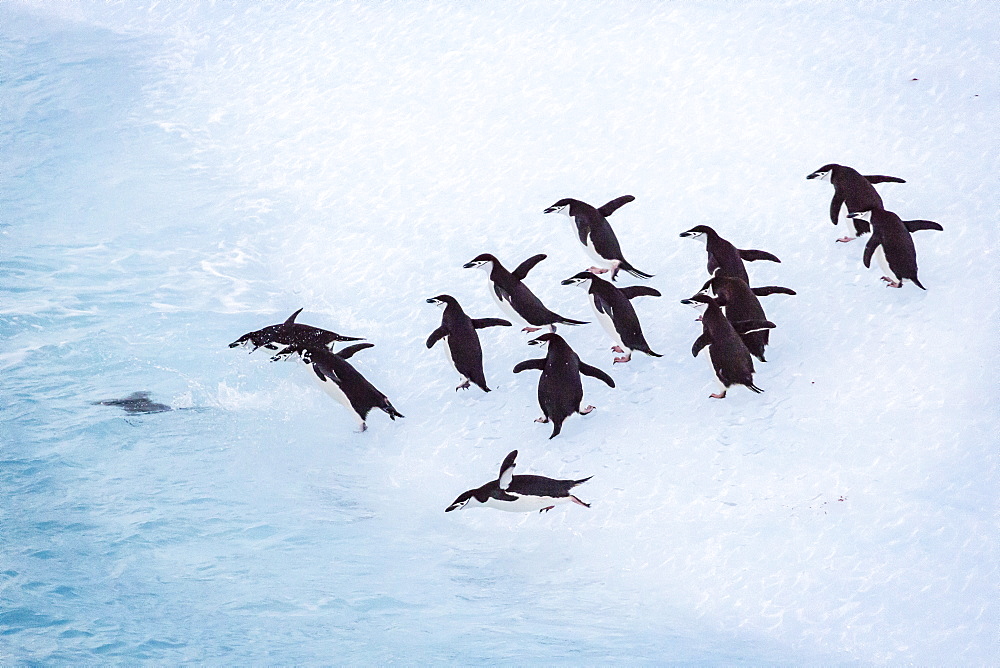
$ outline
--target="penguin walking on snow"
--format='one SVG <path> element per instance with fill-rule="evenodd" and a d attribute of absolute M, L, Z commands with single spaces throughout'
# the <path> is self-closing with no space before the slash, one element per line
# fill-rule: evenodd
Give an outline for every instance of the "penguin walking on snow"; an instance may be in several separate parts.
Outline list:
<path fill-rule="evenodd" d="M 536 394 L 544 416 L 535 420 L 541 423 L 553 422 L 553 431 L 549 438 L 553 438 L 560 433 L 563 422 L 573 413 L 588 414 L 596 407 L 590 405 L 581 409 L 583 397 L 581 374 L 587 375 L 603 381 L 611 388 L 616 387 L 614 382 L 604 371 L 583 362 L 562 337 L 553 333 L 547 333 L 529 341 L 529 345 L 548 345 L 547 357 L 527 360 L 517 363 L 512 372 L 517 373 L 530 369 L 542 371 Z"/>
<path fill-rule="evenodd" d="M 716 275 L 703 285 L 702 292 L 707 292 L 714 297 L 719 305 L 724 307 L 726 316 L 730 323 L 749 321 L 765 321 L 767 317 L 757 297 L 775 294 L 796 295 L 794 290 L 778 286 L 766 286 L 751 288 L 741 279 L 728 276 Z M 743 333 L 741 337 L 751 354 L 762 362 L 766 362 L 764 355 L 765 346 L 769 343 L 769 329 L 761 329 Z"/>
<path fill-rule="evenodd" d="M 743 385 L 755 393 L 764 391 L 753 384 L 754 367 L 750 352 L 740 336 L 753 330 L 776 327 L 773 323 L 765 320 L 730 323 L 715 299 L 703 293 L 698 293 L 689 299 L 681 300 L 683 304 L 707 307 L 700 319 L 703 325 L 703 332 L 696 340 L 692 348 L 692 354 L 695 358 L 707 345 L 709 349 L 709 359 L 721 387 L 720 392 L 711 394 L 712 398 L 725 398 L 728 388 L 735 384 Z"/>
<path fill-rule="evenodd" d="M 863 175 L 853 168 L 836 164 L 827 164 L 810 174 L 805 178 L 831 182 L 835 190 L 830 206 L 830 217 L 833 224 L 837 226 L 841 207 L 847 205 L 848 215 L 870 209 L 877 210 L 885 208 L 882 199 L 872 184 L 887 182 L 906 183 L 902 178 L 880 175 Z M 855 237 L 847 236 L 837 239 L 838 242 L 849 242 L 869 232 L 870 228 L 867 222 L 854 217 Z"/>
<path fill-rule="evenodd" d="M 881 279 L 888 283 L 887 287 L 901 288 L 904 279 L 912 282 L 920 288 L 926 290 L 917 277 L 917 266 L 915 246 L 910 232 L 921 230 L 944 230 L 941 225 L 933 221 L 920 220 L 902 221 L 898 215 L 884 209 L 875 209 L 849 214 L 849 217 L 870 223 L 873 228 L 873 232 L 866 245 L 863 258 L 864 266 L 869 269 L 874 254 L 885 274 Z"/>
<path fill-rule="evenodd" d="M 698 225 L 680 234 L 680 237 L 699 240 L 705 243 L 708 255 L 707 266 L 709 273 L 715 275 L 718 269 L 718 274 L 736 277 L 749 284 L 749 279 L 743 260 L 750 261 L 765 260 L 780 263 L 780 259 L 770 253 L 764 251 L 748 249 L 744 250 L 738 249 L 731 243 L 723 238 L 711 227 L 704 225 Z"/>
<path fill-rule="evenodd" d="M 548 309 L 531 291 L 522 281 L 534 266 L 547 257 L 545 254 L 539 254 L 525 260 L 512 272 L 507 271 L 494 255 L 483 253 L 464 265 L 464 268 L 482 267 L 487 272 L 491 295 L 501 310 L 513 320 L 525 325 L 522 331 L 534 332 L 547 325 L 553 333 L 557 324 L 580 325 L 589 323 L 563 317 Z"/>
<path fill-rule="evenodd" d="M 645 339 L 638 318 L 630 300 L 639 296 L 661 296 L 660 292 L 652 288 L 643 286 L 633 286 L 620 289 L 611 283 L 588 271 L 583 271 L 561 282 L 562 285 L 575 285 L 588 286 L 588 296 L 596 317 L 616 345 L 611 350 L 625 356 L 614 358 L 614 363 L 625 363 L 630 361 L 633 350 L 639 350 L 650 356 L 657 357 L 663 356 L 652 351 Z"/>
<path fill-rule="evenodd" d="M 638 278 L 648 279 L 653 276 L 635 268 L 625 260 L 617 238 L 606 218 L 623 205 L 635 200 L 634 196 L 626 195 L 617 198 L 597 208 L 576 199 L 564 198 L 545 209 L 544 213 L 559 213 L 567 216 L 574 221 L 579 240 L 593 260 L 600 265 L 590 268 L 593 273 L 605 273 L 611 269 L 611 280 L 615 281 L 619 270 L 623 270 Z"/>
<path fill-rule="evenodd" d="M 532 512 L 536 510 L 540 512 L 551 510 L 556 505 L 571 502 L 589 508 L 590 504 L 583 502 L 570 492 L 573 488 L 589 480 L 592 476 L 577 480 L 560 480 L 534 475 L 514 475 L 515 460 L 519 451 L 515 450 L 508 454 L 500 468 L 498 479 L 487 483 L 481 487 L 467 491 L 458 496 L 453 503 L 446 508 L 445 513 L 470 507 L 488 507 L 511 512 Z"/>
<path fill-rule="evenodd" d="M 314 346 L 295 346 L 286 354 L 299 353 L 302 359 L 312 370 L 326 392 L 351 412 L 359 422 L 360 432 L 367 430 L 366 417 L 373 408 L 378 408 L 384 412 L 393 420 L 405 417 L 394 408 L 387 397 L 375 387 L 346 360 L 362 349 L 374 347 L 370 342 L 349 346 L 335 353 L 324 347 Z"/>
<path fill-rule="evenodd" d="M 428 350 L 443 339 L 449 361 L 462 378 L 462 382 L 456 387 L 456 391 L 460 389 L 468 389 L 472 381 L 485 392 L 491 392 L 484 376 L 482 347 L 476 330 L 496 326 L 512 326 L 509 321 L 495 318 L 471 319 L 463 310 L 456 299 L 449 295 L 441 295 L 425 300 L 429 303 L 443 307 L 442 325 L 431 333 L 426 343 Z"/>

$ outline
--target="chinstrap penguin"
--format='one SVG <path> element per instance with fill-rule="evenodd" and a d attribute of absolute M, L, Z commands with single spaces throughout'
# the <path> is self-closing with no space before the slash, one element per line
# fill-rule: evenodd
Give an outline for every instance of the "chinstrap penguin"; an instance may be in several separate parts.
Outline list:
<path fill-rule="evenodd" d="M 692 346 L 692 356 L 697 357 L 704 347 L 709 346 L 709 358 L 717 379 L 721 386 L 719 392 L 711 394 L 712 398 L 725 398 L 728 388 L 735 384 L 743 385 L 755 393 L 761 393 L 762 389 L 754 385 L 753 380 L 754 367 L 750 352 L 741 338 L 741 334 L 758 329 L 773 328 L 774 324 L 765 320 L 759 321 L 744 321 L 733 324 L 726 317 L 715 299 L 703 293 L 698 293 L 689 299 L 681 300 L 681 303 L 699 307 L 706 306 L 704 314 L 699 318 L 703 325 L 703 331 Z"/>
<path fill-rule="evenodd" d="M 251 353 L 261 347 L 274 351 L 278 351 L 287 346 L 303 346 L 332 348 L 332 343 L 362 340 L 364 337 L 353 337 L 340 335 L 334 332 L 303 324 L 296 323 L 295 319 L 303 309 L 300 308 L 281 324 L 273 325 L 245 334 L 235 341 L 229 344 L 230 349 L 240 346 L 249 346 Z"/>
<path fill-rule="evenodd" d="M 739 278 L 749 284 L 749 278 L 743 260 L 752 261 L 765 260 L 780 263 L 780 259 L 768 252 L 750 249 L 738 249 L 731 243 L 723 238 L 711 227 L 704 225 L 698 225 L 682 233 L 679 237 L 700 240 L 706 244 L 708 273 L 714 275 L 719 274 Z"/>
<path fill-rule="evenodd" d="M 547 511 L 560 504 L 571 502 L 589 508 L 590 504 L 583 502 L 570 492 L 573 488 L 589 480 L 592 476 L 577 480 L 560 480 L 534 475 L 514 475 L 515 460 L 519 451 L 515 450 L 508 454 L 501 466 L 498 478 L 478 488 L 469 490 L 458 496 L 453 503 L 446 508 L 445 513 L 470 507 L 488 507 L 510 512 L 520 512 Z"/>
<path fill-rule="evenodd" d="M 863 175 L 853 168 L 836 164 L 827 164 L 810 174 L 805 178 L 831 182 L 835 190 L 830 206 L 830 217 L 833 224 L 838 225 L 841 207 L 846 205 L 849 214 L 867 210 L 884 208 L 883 202 L 879 194 L 872 184 L 887 182 L 905 183 L 905 180 L 896 177 L 880 175 Z M 855 218 L 853 222 L 856 233 L 855 237 L 847 236 L 837 239 L 838 242 L 849 242 L 869 232 L 870 228 L 867 222 Z"/>
<path fill-rule="evenodd" d="M 484 373 L 482 347 L 476 330 L 496 326 L 512 326 L 509 321 L 496 318 L 471 319 L 463 310 L 457 300 L 449 295 L 441 295 L 427 299 L 427 303 L 434 304 L 443 308 L 442 325 L 434 330 L 426 341 L 427 349 L 433 347 L 438 341 L 443 339 L 447 357 L 461 377 L 462 381 L 455 390 L 470 388 L 470 381 L 478 386 L 485 392 L 489 392 Z"/>
<path fill-rule="evenodd" d="M 653 276 L 635 268 L 625 260 L 618 239 L 606 218 L 623 205 L 635 200 L 634 196 L 626 195 L 617 198 L 598 208 L 581 201 L 569 198 L 562 199 L 544 210 L 544 213 L 558 213 L 568 216 L 575 224 L 578 239 L 592 259 L 600 265 L 590 268 L 593 273 L 604 273 L 611 269 L 611 280 L 615 281 L 619 270 L 623 270 L 638 278 L 648 279 Z"/>
<path fill-rule="evenodd" d="M 564 420 L 574 413 L 588 414 L 596 408 L 592 404 L 582 409 L 583 391 L 581 374 L 597 378 L 613 388 L 615 384 L 611 377 L 601 370 L 583 362 L 562 337 L 553 333 L 547 333 L 529 341 L 529 345 L 548 346 L 547 357 L 527 360 L 518 363 L 512 371 L 516 374 L 529 369 L 542 371 L 537 391 L 538 400 L 544 416 L 535 420 L 541 423 L 553 422 L 553 429 L 550 439 L 559 434 Z"/>
<path fill-rule="evenodd" d="M 292 346 L 284 355 L 299 354 L 301 358 L 312 370 L 326 392 L 354 415 L 362 432 L 367 429 L 366 418 L 373 407 L 384 411 L 392 420 L 405 417 L 395 409 L 386 396 L 375 387 L 347 361 L 353 354 L 363 349 L 374 347 L 370 342 L 349 346 L 335 353 L 322 346 Z"/>
<path fill-rule="evenodd" d="M 644 337 L 639 320 L 630 300 L 640 296 L 661 296 L 660 292 L 652 288 L 643 286 L 633 286 L 620 288 L 590 272 L 583 271 L 561 282 L 562 285 L 579 285 L 588 287 L 588 297 L 597 319 L 616 345 L 611 349 L 624 356 L 614 358 L 614 363 L 625 363 L 630 361 L 633 350 L 639 350 L 650 356 L 661 357 L 661 355 L 652 351 Z"/>
<path fill-rule="evenodd" d="M 524 261 L 512 272 L 507 271 L 494 255 L 482 254 L 464 265 L 464 268 L 482 267 L 487 273 L 490 293 L 500 309 L 513 320 L 524 325 L 523 331 L 534 332 L 546 326 L 554 333 L 556 324 L 581 325 L 588 322 L 566 318 L 548 309 L 531 291 L 523 282 L 529 271 L 547 257 L 544 253 L 533 256 Z"/>
<path fill-rule="evenodd" d="M 724 307 L 725 315 L 731 323 L 747 321 L 764 321 L 767 317 L 757 297 L 775 294 L 796 295 L 794 290 L 778 286 L 763 286 L 751 289 L 742 279 L 729 276 L 717 275 L 705 283 L 701 291 L 714 297 L 719 305 Z M 765 363 L 764 350 L 769 342 L 769 329 L 761 329 L 744 333 L 741 337 L 752 355 Z"/>
<path fill-rule="evenodd" d="M 943 226 L 935 222 L 923 220 L 902 221 L 896 213 L 882 209 L 876 209 L 848 214 L 856 220 L 863 220 L 872 225 L 873 232 L 866 245 L 863 258 L 865 268 L 870 268 L 872 256 L 875 256 L 885 275 L 881 278 L 888 283 L 887 287 L 901 288 L 904 280 L 909 280 L 922 289 L 926 289 L 917 278 L 917 266 L 915 246 L 910 232 L 931 229 L 941 231 Z"/>

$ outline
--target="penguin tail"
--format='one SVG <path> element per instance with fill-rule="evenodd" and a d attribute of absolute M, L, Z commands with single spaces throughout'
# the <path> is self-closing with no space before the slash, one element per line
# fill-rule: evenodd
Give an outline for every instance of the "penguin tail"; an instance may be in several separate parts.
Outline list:
<path fill-rule="evenodd" d="M 394 421 L 397 417 L 404 418 L 405 416 L 398 412 L 386 398 L 383 405 L 379 407 L 382 410 L 389 415 L 390 418 Z"/>
<path fill-rule="evenodd" d="M 916 277 L 915 277 L 911 279 L 913 283 L 921 289 L 926 291 L 926 289 L 919 281 Z"/>
<path fill-rule="evenodd" d="M 656 357 L 663 357 L 663 355 L 654 352 L 647 347 L 646 349 L 642 350 L 640 350 L 649 356 Z"/>
<path fill-rule="evenodd" d="M 751 383 L 746 384 L 746 387 L 755 393 L 762 393 L 763 391 L 762 389 L 756 386 L 751 382 Z"/>
<path fill-rule="evenodd" d="M 573 481 L 572 482 L 570 486 L 570 488 L 577 486 L 581 484 L 590 480 L 593 476 L 589 476 L 585 478 Z"/>
<path fill-rule="evenodd" d="M 560 420 L 552 420 L 553 424 L 553 431 L 549 438 L 550 440 L 561 433 L 562 421 Z"/>
<path fill-rule="evenodd" d="M 631 275 L 637 278 L 648 279 L 653 277 L 654 275 L 643 272 L 635 268 L 626 262 L 622 262 L 619 266 L 621 270 L 625 271 Z"/>
<path fill-rule="evenodd" d="M 591 324 L 587 321 L 581 321 L 565 318 L 560 319 L 562 320 L 556 321 L 560 324 L 571 325 L 578 325 Z"/>

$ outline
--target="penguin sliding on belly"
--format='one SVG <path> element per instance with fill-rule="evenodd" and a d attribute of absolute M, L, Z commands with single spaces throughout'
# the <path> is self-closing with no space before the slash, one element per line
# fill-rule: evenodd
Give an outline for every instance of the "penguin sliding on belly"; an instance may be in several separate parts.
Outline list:
<path fill-rule="evenodd" d="M 704 284 L 701 292 L 706 292 L 715 298 L 717 303 L 725 308 L 725 314 L 730 323 L 749 321 L 765 321 L 767 317 L 757 297 L 775 294 L 796 295 L 794 290 L 777 286 L 766 286 L 751 288 L 741 279 L 728 276 L 717 275 Z M 769 329 L 761 329 L 742 333 L 741 338 L 752 355 L 765 363 L 764 350 L 769 341 Z"/>
<path fill-rule="evenodd" d="M 522 361 L 514 367 L 513 372 L 518 373 L 530 369 L 542 371 L 536 394 L 544 416 L 535 420 L 541 423 L 553 422 L 553 429 L 550 439 L 559 434 L 564 420 L 574 413 L 588 414 L 596 407 L 589 405 L 585 408 L 581 408 L 583 396 L 581 374 L 588 375 L 603 381 L 610 387 L 615 388 L 615 382 L 602 370 L 582 362 L 577 355 L 563 338 L 553 333 L 547 333 L 529 341 L 529 345 L 548 345 L 547 357 Z"/>
<path fill-rule="evenodd" d="M 692 354 L 695 358 L 707 345 L 709 349 L 709 359 L 721 388 L 719 392 L 711 394 L 711 398 L 725 398 L 728 388 L 735 384 L 743 385 L 755 393 L 764 391 L 753 384 L 754 367 L 750 352 L 742 340 L 741 335 L 758 329 L 773 328 L 774 324 L 766 320 L 756 321 L 744 321 L 733 324 L 726 318 L 716 300 L 703 293 L 699 293 L 688 299 L 682 300 L 681 303 L 706 308 L 700 319 L 703 325 L 703 332 L 696 340 L 692 348 Z"/>
<path fill-rule="evenodd" d="M 534 332 L 546 326 L 554 333 L 556 324 L 580 325 L 589 323 L 562 317 L 547 308 L 522 281 L 534 266 L 547 257 L 545 254 L 539 254 L 525 260 L 512 272 L 507 271 L 494 255 L 482 254 L 464 265 L 464 268 L 482 267 L 488 274 L 490 293 L 501 310 L 513 320 L 524 325 L 523 331 Z"/>
<path fill-rule="evenodd" d="M 366 418 L 373 407 L 384 411 L 392 420 L 405 417 L 394 408 L 387 397 L 372 385 L 365 377 L 346 361 L 354 354 L 363 349 L 374 347 L 370 342 L 349 346 L 335 353 L 323 347 L 294 346 L 282 355 L 286 356 L 297 353 L 312 370 L 326 392 L 354 415 L 362 432 L 367 429 Z"/>
<path fill-rule="evenodd" d="M 660 292 L 652 288 L 643 286 L 631 286 L 620 289 L 611 283 L 590 272 L 584 271 L 562 281 L 561 285 L 578 285 L 588 287 L 588 295 L 596 317 L 616 345 L 612 350 L 625 356 L 614 358 L 614 363 L 625 363 L 630 361 L 633 350 L 639 350 L 650 356 L 662 357 L 651 350 L 644 337 L 638 318 L 630 300 L 639 296 L 661 296 Z"/>
<path fill-rule="evenodd" d="M 926 290 L 917 277 L 917 267 L 915 246 L 910 232 L 921 230 L 944 230 L 941 225 L 933 221 L 920 220 L 902 221 L 896 213 L 882 209 L 875 209 L 849 214 L 849 217 L 862 220 L 872 225 L 873 231 L 864 251 L 863 262 L 865 267 L 869 269 L 874 254 L 885 274 L 881 279 L 888 283 L 887 287 L 901 288 L 904 280 L 909 280 L 922 289 Z"/>
<path fill-rule="evenodd" d="M 880 175 L 863 175 L 853 168 L 836 164 L 827 164 L 810 174 L 805 178 L 831 182 L 835 190 L 830 206 L 830 217 L 833 224 L 837 226 L 841 209 L 845 204 L 849 214 L 867 210 L 884 208 L 882 199 L 872 184 L 887 182 L 906 183 L 902 178 Z M 870 228 L 867 222 L 854 218 L 856 237 L 847 236 L 837 239 L 838 242 L 849 242 L 869 232 Z"/>
<path fill-rule="evenodd" d="M 449 295 L 440 295 L 426 300 L 428 303 L 437 305 L 443 308 L 442 324 L 431 333 L 426 343 L 428 350 L 443 339 L 447 357 L 463 380 L 455 389 L 469 389 L 471 381 L 485 392 L 491 392 L 486 382 L 483 366 L 482 347 L 476 330 L 496 326 L 512 326 L 507 320 L 494 318 L 472 319 L 465 313 L 455 298 Z"/>
<path fill-rule="evenodd" d="M 577 480 L 560 480 L 534 475 L 514 475 L 515 461 L 519 451 L 515 450 L 508 454 L 500 468 L 498 479 L 487 483 L 479 488 L 468 490 L 457 497 L 453 503 L 446 508 L 445 512 L 464 509 L 468 507 L 488 507 L 510 512 L 518 512 L 549 511 L 557 505 L 571 502 L 589 508 L 590 504 L 583 502 L 570 492 L 573 488 L 589 480 L 592 476 Z"/>
<path fill-rule="evenodd" d="M 581 201 L 569 198 L 562 199 L 544 210 L 544 213 L 558 213 L 568 216 L 575 224 L 578 237 L 590 257 L 601 266 L 590 268 L 593 273 L 604 273 L 611 269 L 611 280 L 615 281 L 619 270 L 623 270 L 638 278 L 648 279 L 653 276 L 635 268 L 625 260 L 617 238 L 606 218 L 623 205 L 635 200 L 634 196 L 626 195 L 617 198 L 598 208 Z"/>
<path fill-rule="evenodd" d="M 708 255 L 707 262 L 708 274 L 718 274 L 740 278 L 745 282 L 749 284 L 749 277 L 743 263 L 744 260 L 749 261 L 765 260 L 780 263 L 780 259 L 770 253 L 764 251 L 748 249 L 744 250 L 738 249 L 731 243 L 723 238 L 711 227 L 704 225 L 698 225 L 680 234 L 679 237 L 699 240 L 705 243 Z"/>

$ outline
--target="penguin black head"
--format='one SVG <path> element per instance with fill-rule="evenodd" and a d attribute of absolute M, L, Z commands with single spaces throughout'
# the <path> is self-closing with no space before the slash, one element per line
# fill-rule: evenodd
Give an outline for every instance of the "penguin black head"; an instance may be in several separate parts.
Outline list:
<path fill-rule="evenodd" d="M 561 281 L 561 285 L 584 285 L 587 281 L 591 281 L 595 278 L 594 274 L 588 271 L 582 271 L 567 279 Z"/>
<path fill-rule="evenodd" d="M 454 502 L 445 509 L 445 512 L 449 512 L 465 508 L 468 503 L 475 497 L 474 495 L 476 490 L 471 490 L 463 493 L 456 498 Z"/>
<path fill-rule="evenodd" d="M 807 176 L 806 179 L 815 179 L 817 178 L 823 181 L 830 181 L 834 169 L 840 166 L 832 163 L 823 166 Z"/>
<path fill-rule="evenodd" d="M 705 225 L 698 225 L 682 233 L 678 236 L 685 238 L 698 239 L 706 241 L 708 236 L 711 236 L 716 234 L 713 228 Z"/>
<path fill-rule="evenodd" d="M 569 198 L 565 198 L 558 201 L 551 206 L 545 209 L 543 213 L 547 214 L 552 213 L 560 213 L 569 216 L 571 206 L 577 201 Z"/>
<path fill-rule="evenodd" d="M 717 304 L 717 301 L 712 297 L 702 292 L 698 292 L 690 298 L 682 300 L 680 303 L 692 306 L 696 308 L 700 308 L 710 304 Z"/>
<path fill-rule="evenodd" d="M 490 263 L 494 263 L 498 262 L 497 258 L 491 254 L 485 253 L 479 255 L 475 258 L 464 265 L 463 268 L 470 268 L 481 267 Z"/>
<path fill-rule="evenodd" d="M 444 308 L 451 304 L 455 304 L 458 302 L 452 296 L 443 294 L 426 300 L 426 303 L 433 304 L 439 307 Z"/>
<path fill-rule="evenodd" d="M 563 341 L 562 337 L 554 333 L 546 333 L 538 337 L 529 341 L 528 344 L 533 345 L 543 346 L 549 343 L 556 342 L 561 342 Z"/>
<path fill-rule="evenodd" d="M 863 211 L 855 212 L 847 214 L 847 218 L 856 219 L 862 220 L 869 223 L 871 222 L 872 211 L 870 209 Z"/>

